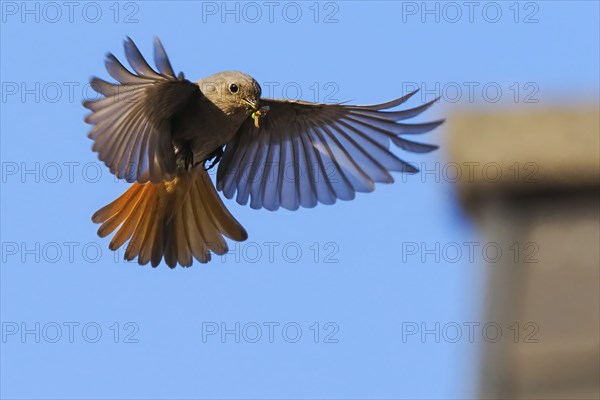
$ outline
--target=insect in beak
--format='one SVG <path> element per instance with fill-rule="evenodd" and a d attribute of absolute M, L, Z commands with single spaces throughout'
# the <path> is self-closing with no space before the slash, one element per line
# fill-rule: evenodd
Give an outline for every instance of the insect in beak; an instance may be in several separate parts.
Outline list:
<path fill-rule="evenodd" d="M 260 128 L 260 123 L 262 118 L 264 118 L 270 109 L 270 107 L 268 106 L 264 106 L 259 109 L 253 112 L 251 116 L 254 121 L 254 124 L 257 129 Z"/>

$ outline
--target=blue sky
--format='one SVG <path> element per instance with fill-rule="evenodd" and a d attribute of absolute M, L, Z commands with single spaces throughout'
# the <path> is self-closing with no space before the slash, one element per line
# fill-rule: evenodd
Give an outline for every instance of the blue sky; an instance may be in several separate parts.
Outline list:
<path fill-rule="evenodd" d="M 465 323 L 486 324 L 481 314 L 486 268 L 481 248 L 486 243 L 459 208 L 452 183 L 448 182 L 444 146 L 449 131 L 443 126 L 423 138 L 429 143 L 440 143 L 441 150 L 427 155 L 397 153 L 431 172 L 427 175 L 397 176 L 395 185 L 379 185 L 373 194 L 359 194 L 355 200 L 296 212 L 254 210 L 226 200 L 226 205 L 249 232 L 248 242 L 231 246 L 234 253 L 188 269 L 150 268 L 124 262 L 107 249 L 109 239 L 99 239 L 90 214 L 126 190 L 126 183 L 116 182 L 91 151 L 81 99 L 92 94 L 86 84 L 91 74 L 105 77 L 102 58 L 108 50 L 123 58 L 122 39 L 130 35 L 148 57 L 154 35 L 160 36 L 175 69 L 193 80 L 221 70 L 239 69 L 255 77 L 263 86 L 263 94 L 317 101 L 348 101 L 365 104 L 394 98 L 415 87 L 426 89 L 409 103 L 413 106 L 441 95 L 443 100 L 418 120 L 450 117 L 456 108 L 532 108 L 598 101 L 599 71 L 598 2 L 473 2 L 472 8 L 461 2 L 259 2 L 247 3 L 149 1 L 49 3 L 3 1 L 2 6 L 1 53 L 2 266 L 1 271 L 1 398 L 465 398 L 475 396 L 480 326 L 471 344 Z M 467 243 L 476 243 L 475 257 L 469 257 Z M 462 328 L 462 336 L 453 341 L 455 326 Z"/>

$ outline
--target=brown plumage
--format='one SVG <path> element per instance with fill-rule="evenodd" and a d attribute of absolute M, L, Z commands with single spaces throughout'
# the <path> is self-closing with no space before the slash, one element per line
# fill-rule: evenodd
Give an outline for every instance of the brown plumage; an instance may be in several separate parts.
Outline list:
<path fill-rule="evenodd" d="M 125 55 L 133 70 L 129 71 L 110 53 L 106 60 L 107 71 L 118 83 L 92 78 L 91 87 L 104 97 L 84 102 L 84 106 L 92 112 L 84 119 L 93 126 L 88 136 L 94 141 L 93 149 L 114 175 L 133 184 L 123 195 L 94 214 L 93 221 L 102 224 L 97 232 L 102 238 L 117 230 L 108 247 L 115 250 L 129 241 L 125 254 L 127 261 L 137 257 L 139 264 L 159 265 L 163 257 L 168 266 L 190 266 L 194 258 L 201 262 L 210 261 L 211 253 L 224 254 L 228 248 L 223 236 L 239 241 L 247 239 L 246 231 L 225 208 L 205 170 L 219 161 L 216 186 L 226 197 L 255 208 L 297 210 L 354 198 L 356 192 L 372 192 L 376 183 L 393 183 L 391 172 L 417 173 L 416 168 L 400 159 L 390 150 L 391 144 L 409 152 L 424 153 L 434 150 L 437 146 L 416 142 L 400 136 L 422 134 L 440 125 L 443 121 L 410 124 L 402 122 L 427 110 L 436 100 L 407 110 L 390 110 L 406 102 L 416 91 L 386 103 L 364 106 L 316 103 L 262 98 L 260 85 L 251 77 L 239 71 L 228 71 L 215 74 L 194 83 L 175 73 L 160 41 L 155 39 L 154 56 L 158 72 L 151 68 L 129 37 L 125 42 Z"/>
<path fill-rule="evenodd" d="M 151 262 L 153 266 L 157 266 L 163 256 L 168 266 L 173 267 L 178 263 L 183 266 L 192 266 L 192 257 L 202 262 L 208 262 L 211 258 L 211 251 L 219 255 L 225 254 L 229 248 L 222 236 L 238 241 L 247 240 L 247 233 L 229 212 L 218 195 L 206 171 L 200 168 L 195 168 L 189 173 L 182 173 L 171 181 L 165 181 L 157 184 L 149 183 L 141 184 L 136 182 L 116 200 L 97 211 L 92 218 L 93 222 L 102 224 L 98 230 L 98 236 L 105 237 L 120 227 L 110 242 L 109 249 L 116 250 L 129 240 L 125 255 L 125 260 L 132 260 L 137 257 L 140 264 Z"/>

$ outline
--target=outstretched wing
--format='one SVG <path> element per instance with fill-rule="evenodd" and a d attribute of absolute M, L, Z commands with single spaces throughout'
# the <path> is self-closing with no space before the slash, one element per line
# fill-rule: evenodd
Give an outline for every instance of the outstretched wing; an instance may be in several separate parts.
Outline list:
<path fill-rule="evenodd" d="M 128 182 L 136 181 L 142 183 L 149 181 L 156 183 L 174 178 L 176 169 L 175 151 L 171 136 L 171 118 L 175 112 L 201 95 L 199 87 L 184 78 L 182 72 L 176 77 L 162 44 L 155 37 L 154 48 L 154 57 L 159 73 L 152 69 L 145 60 L 131 39 L 127 38 L 124 44 L 126 57 L 135 73 L 131 72 L 120 63 L 114 55 L 109 53 L 105 62 L 108 73 L 120 83 L 114 84 L 95 77 L 91 79 L 91 87 L 104 97 L 87 101 L 82 104 L 92 112 L 84 120 L 94 126 L 88 135 L 94 141 L 93 150 L 98 152 L 99 159 L 105 163 L 112 173 Z"/>
<path fill-rule="evenodd" d="M 301 207 L 314 207 L 317 203 L 332 204 L 338 199 L 349 200 L 355 198 L 355 192 L 373 192 L 375 182 L 393 183 L 390 171 L 414 173 L 417 169 L 400 159 L 390 151 L 390 141 L 399 147 L 410 152 L 425 153 L 434 150 L 437 146 L 414 142 L 399 136 L 406 134 L 420 134 L 431 130 L 440 125 L 443 120 L 426 123 L 410 124 L 397 122 L 416 116 L 430 107 L 437 99 L 415 108 L 398 111 L 385 111 L 403 103 L 416 93 L 416 91 L 395 100 L 377 105 L 359 106 L 265 99 L 261 100 L 261 106 L 270 108 L 257 125 L 249 118 L 228 145 L 218 168 L 217 187 L 228 199 L 237 194 L 236 201 L 244 206 L 249 200 L 252 208 L 274 210 L 282 207 L 293 211 Z"/>

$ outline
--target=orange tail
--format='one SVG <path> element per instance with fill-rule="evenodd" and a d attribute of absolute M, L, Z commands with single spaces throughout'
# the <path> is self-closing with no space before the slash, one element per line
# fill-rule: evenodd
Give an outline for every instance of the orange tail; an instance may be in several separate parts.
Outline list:
<path fill-rule="evenodd" d="M 163 257 L 169 267 L 174 268 L 177 263 L 185 267 L 192 265 L 192 257 L 204 264 L 211 259 L 211 251 L 219 255 L 225 254 L 229 249 L 222 235 L 237 241 L 247 240 L 247 232 L 228 211 L 218 195 L 206 171 L 201 168 L 195 168 L 189 173 L 181 174 L 172 181 L 155 184 L 149 183 L 135 183 L 116 200 L 97 211 L 92 217 L 93 222 L 102 224 L 97 232 L 100 237 L 107 236 L 120 226 L 110 243 L 109 248 L 114 251 L 130 240 L 124 255 L 126 260 L 132 260 L 138 256 L 138 263 L 143 265 L 151 262 L 153 267 L 157 266 Z"/>

